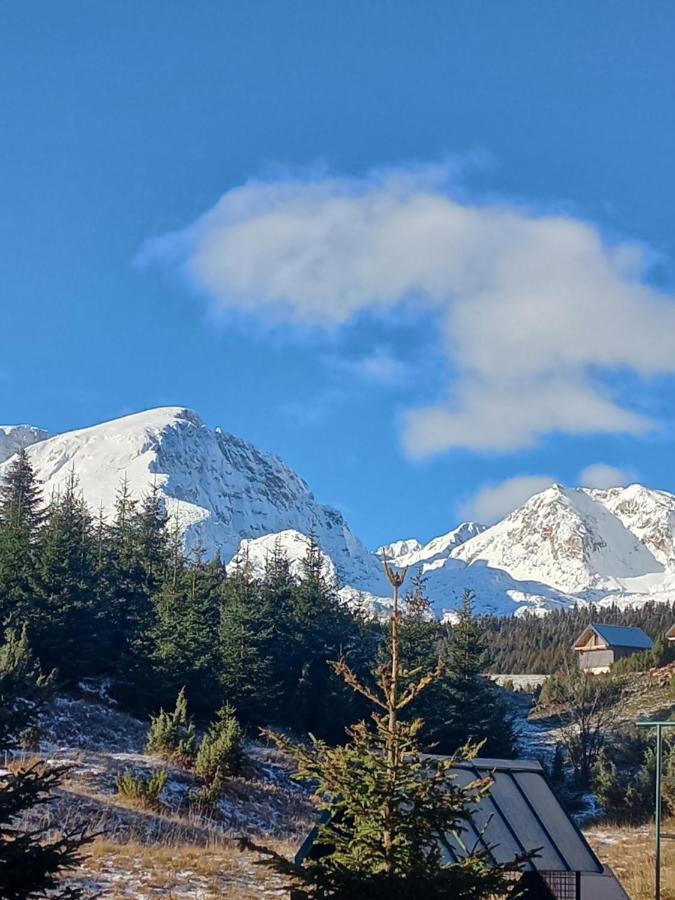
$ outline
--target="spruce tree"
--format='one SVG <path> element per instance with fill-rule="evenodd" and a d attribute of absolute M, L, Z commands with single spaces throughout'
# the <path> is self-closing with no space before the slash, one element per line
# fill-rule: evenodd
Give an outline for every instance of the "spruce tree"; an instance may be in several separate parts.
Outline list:
<path fill-rule="evenodd" d="M 454 752 L 469 741 L 476 743 L 483 742 L 483 752 L 489 756 L 509 758 L 516 754 L 516 741 L 513 720 L 493 683 L 483 675 L 485 656 L 485 632 L 473 609 L 474 598 L 472 592 L 466 590 L 458 616 L 441 648 L 440 661 L 444 672 L 438 694 L 435 720 L 431 723 L 432 735 L 439 752 Z"/>
<path fill-rule="evenodd" d="M 143 706 L 137 686 L 148 685 L 151 676 L 149 635 L 155 619 L 155 610 L 152 600 L 155 582 L 150 570 L 154 563 L 147 555 L 147 538 L 151 504 L 147 502 L 139 515 L 137 502 L 132 496 L 125 476 L 117 492 L 114 515 L 110 524 L 102 526 L 102 542 L 99 559 L 99 595 L 98 606 L 101 611 L 100 624 L 100 657 L 108 672 L 115 676 L 117 694 L 132 705 Z"/>
<path fill-rule="evenodd" d="M 146 748 L 146 752 L 155 753 L 161 756 L 187 765 L 191 764 L 196 752 L 196 736 L 194 722 L 188 711 L 188 706 L 185 689 L 181 688 L 176 699 L 174 710 L 168 714 L 162 708 L 156 716 L 152 716 Z"/>
<path fill-rule="evenodd" d="M 37 807 L 48 802 L 63 777 L 64 769 L 46 769 L 38 764 L 15 773 L 0 774 L 0 896 L 5 900 L 27 900 L 49 897 L 53 900 L 74 900 L 85 896 L 85 890 L 62 886 L 63 875 L 77 866 L 81 859 L 83 846 L 92 839 L 79 830 L 71 830 L 55 836 L 47 818 L 44 825 L 32 826 L 27 830 L 20 824 L 23 817 L 30 813 L 35 813 Z"/>
<path fill-rule="evenodd" d="M 406 676 L 400 661 L 398 591 L 404 575 L 386 567 L 395 590 L 391 625 L 390 658 L 378 669 L 375 686 L 361 681 L 342 659 L 335 670 L 375 708 L 370 723 L 362 721 L 347 730 L 348 743 L 334 748 L 311 736 L 309 745 L 298 745 L 271 731 L 266 734 L 296 761 L 298 777 L 311 782 L 324 817 L 315 845 L 316 851 L 303 866 L 293 866 L 276 857 L 274 866 L 292 874 L 308 898 L 337 898 L 341 900 L 416 900 L 421 894 L 427 897 L 482 898 L 507 890 L 505 867 L 492 866 L 489 854 L 469 850 L 465 859 L 458 863 L 444 863 L 444 835 L 459 828 L 470 817 L 472 805 L 489 789 L 488 781 L 461 787 L 450 773 L 457 759 L 424 756 L 419 741 L 421 720 L 404 721 L 401 714 L 439 675 L 430 671 L 416 679 Z M 461 758 L 470 760 L 476 750 L 465 746 Z M 509 868 L 517 868 L 520 862 L 515 859 Z"/>
<path fill-rule="evenodd" d="M 154 598 L 154 623 L 150 630 L 151 656 L 163 700 L 167 694 L 174 695 L 179 686 L 183 685 L 193 705 L 200 714 L 210 714 L 218 704 L 220 696 L 217 686 L 220 666 L 217 638 L 223 574 L 217 560 L 207 565 L 198 560 L 190 566 L 183 566 L 180 572 L 170 576 Z"/>
<path fill-rule="evenodd" d="M 35 555 L 34 550 L 42 518 L 41 507 L 41 496 L 38 483 L 26 451 L 22 449 L 12 460 L 0 489 L 0 625 L 9 623 L 12 618 L 16 621 L 27 622 L 33 613 L 35 594 Z"/>
<path fill-rule="evenodd" d="M 96 580 L 96 542 L 92 518 L 80 493 L 76 476 L 73 470 L 69 476 L 62 494 L 54 496 L 48 507 L 38 546 L 38 580 L 39 586 L 34 615 L 30 621 L 31 633 L 38 655 L 47 668 L 58 667 L 61 678 L 70 683 L 75 683 L 79 678 L 97 673 L 99 666 L 99 643 L 96 598 L 98 594 Z"/>
<path fill-rule="evenodd" d="M 224 700 L 232 705 L 241 721 L 247 724 L 260 725 L 274 717 L 278 709 L 279 696 L 273 678 L 272 644 L 275 612 L 270 605 L 268 596 L 252 577 L 249 564 L 245 561 L 230 572 L 224 585 L 218 632 L 219 646 L 219 682 Z"/>
<path fill-rule="evenodd" d="M 34 727 L 41 709 L 54 693 L 55 671 L 45 676 L 39 661 L 35 656 L 30 645 L 27 629 L 24 625 L 20 633 L 11 627 L 6 630 L 4 643 L 0 648 L 0 750 L 21 742 L 29 731 Z"/>
<path fill-rule="evenodd" d="M 38 764 L 24 769 L 0 774 L 0 897 L 10 900 L 24 900 L 48 896 L 55 898 L 74 898 L 84 896 L 79 890 L 58 887 L 61 874 L 78 865 L 81 847 L 89 840 L 80 830 L 65 832 L 55 837 L 50 824 L 25 826 L 22 821 L 30 815 L 34 820 L 36 808 L 48 801 L 64 774 L 62 769 L 46 769 Z M 41 707 L 51 695 L 53 688 L 53 676 L 43 676 L 40 665 L 30 648 L 25 627 L 19 636 L 11 629 L 7 631 L 4 645 L 0 649 L 0 750 L 5 750 L 21 741 L 29 728 L 34 725 Z"/>

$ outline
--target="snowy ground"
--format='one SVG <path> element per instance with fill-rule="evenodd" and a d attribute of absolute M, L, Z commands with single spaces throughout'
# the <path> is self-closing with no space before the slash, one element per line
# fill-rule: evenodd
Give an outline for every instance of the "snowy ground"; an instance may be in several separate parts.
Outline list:
<path fill-rule="evenodd" d="M 96 896 L 115 898 L 223 898 L 277 897 L 286 895 L 281 878 L 260 864 L 261 856 L 243 847 L 244 838 L 290 857 L 313 823 L 313 810 L 303 790 L 291 779 L 286 762 L 277 750 L 252 742 L 246 745 L 247 761 L 240 775 L 228 778 L 218 802 L 206 813 L 194 803 L 194 796 L 201 785 L 191 772 L 143 752 L 147 730 L 144 724 L 97 701 L 59 697 L 42 716 L 43 739 L 37 749 L 14 754 L 7 761 L 10 766 L 38 758 L 49 765 L 67 766 L 67 773 L 54 799 L 36 811 L 30 822 L 61 828 L 82 827 L 99 836 L 86 850 L 86 858 L 70 883 L 88 886 Z M 117 793 L 116 775 L 128 771 L 144 776 L 163 768 L 169 776 L 158 809 L 138 808 Z"/>

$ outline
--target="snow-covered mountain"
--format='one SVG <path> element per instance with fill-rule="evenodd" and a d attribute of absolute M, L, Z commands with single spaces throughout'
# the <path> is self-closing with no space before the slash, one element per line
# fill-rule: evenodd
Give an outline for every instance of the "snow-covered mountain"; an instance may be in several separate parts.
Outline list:
<path fill-rule="evenodd" d="M 385 558 L 397 567 L 414 566 L 422 562 L 429 568 L 435 568 L 450 556 L 453 551 L 462 544 L 486 530 L 487 526 L 472 522 L 465 522 L 446 534 L 438 537 L 423 545 L 419 541 L 412 539 L 397 541 L 379 548 L 376 552 L 380 558 Z"/>
<path fill-rule="evenodd" d="M 170 514 L 178 515 L 188 548 L 201 544 L 209 555 L 219 551 L 225 563 L 247 555 L 255 570 L 261 570 L 276 544 L 283 549 L 298 572 L 307 546 L 307 535 L 313 533 L 325 556 L 326 572 L 337 576 L 347 599 L 365 598 L 380 607 L 387 604 L 390 591 L 382 570 L 381 558 L 425 575 L 428 594 L 439 614 L 457 608 L 466 587 L 475 592 L 479 609 L 508 615 L 523 609 L 539 611 L 586 602 L 640 603 L 646 599 L 675 600 L 675 495 L 637 485 L 603 490 L 554 486 L 536 495 L 491 528 L 469 521 L 425 544 L 413 538 L 392 543 L 371 554 L 354 535 L 340 512 L 317 502 L 306 483 L 279 458 L 219 429 L 209 429 L 192 410 L 173 407 L 147 411 L 88 428 L 51 437 L 33 426 L 0 426 L 0 479 L 13 453 L 25 447 L 47 497 L 62 488 L 72 469 L 91 508 L 111 515 L 122 478 L 126 478 L 131 494 L 141 498 L 155 482 Z"/>
<path fill-rule="evenodd" d="M 133 496 L 140 498 L 156 482 L 170 514 L 178 515 L 188 548 L 201 544 L 210 556 L 219 551 L 226 562 L 239 550 L 241 541 L 292 529 L 304 533 L 314 532 L 322 549 L 329 556 L 341 581 L 359 589 L 377 588 L 378 593 L 386 590 L 379 562 L 352 533 L 340 512 L 317 502 L 306 483 L 276 456 L 262 451 L 236 436 L 205 426 L 196 413 L 183 408 L 175 407 L 152 410 L 38 441 L 27 450 L 46 497 L 61 489 L 74 469 L 84 496 L 92 509 L 100 509 L 109 516 L 114 510 L 115 496 L 124 477 Z"/>
<path fill-rule="evenodd" d="M 4 462 L 20 450 L 45 439 L 49 437 L 47 432 L 33 426 L 24 425 L 6 426 L 0 426 L 0 464 Z"/>
<path fill-rule="evenodd" d="M 379 550 L 399 566 L 408 566 L 425 574 L 428 593 L 438 611 L 455 609 L 465 587 L 475 591 L 479 609 L 502 614 L 530 608 L 538 611 L 585 602 L 638 604 L 648 599 L 675 601 L 675 495 L 637 485 L 607 489 L 568 488 L 557 484 L 531 498 L 524 505 L 490 528 L 469 522 L 421 547 L 415 540 L 396 542 Z"/>

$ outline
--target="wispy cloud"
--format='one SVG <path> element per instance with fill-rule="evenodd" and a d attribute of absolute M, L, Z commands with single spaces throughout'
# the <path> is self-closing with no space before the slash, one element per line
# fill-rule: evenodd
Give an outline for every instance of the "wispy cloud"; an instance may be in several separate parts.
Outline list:
<path fill-rule="evenodd" d="M 399 387 L 408 383 L 412 376 L 412 369 L 408 364 L 399 358 L 387 347 L 378 346 L 365 355 L 354 357 L 332 355 L 324 357 L 324 363 L 330 372 L 339 376 L 346 375 L 357 380 L 383 387 Z"/>
<path fill-rule="evenodd" d="M 425 456 L 457 447 L 486 451 L 509 451 L 534 445 L 543 434 L 642 433 L 656 426 L 654 420 L 630 406 L 630 398 L 608 387 L 613 372 L 624 369 L 642 377 L 675 373 L 675 299 L 651 286 L 646 278 L 647 254 L 638 244 L 606 242 L 595 225 L 564 215 L 543 214 L 506 203 L 479 204 L 455 199 L 444 167 L 416 167 L 377 173 L 362 179 L 332 177 L 251 181 L 227 192 L 215 206 L 184 231 L 151 241 L 144 254 L 179 266 L 195 286 L 209 296 L 217 308 L 335 330 L 365 311 L 383 315 L 407 303 L 435 327 L 453 373 L 444 402 L 428 399 L 404 417 L 403 443 L 410 456 Z M 371 364 L 386 377 L 383 358 Z"/>
<path fill-rule="evenodd" d="M 624 469 L 601 463 L 596 463 L 586 467 L 579 473 L 579 485 L 592 488 L 607 488 L 620 486 L 624 486 L 636 480 L 636 473 L 631 469 Z"/>
<path fill-rule="evenodd" d="M 520 475 L 505 480 L 499 483 L 486 485 L 479 489 L 475 495 L 463 503 L 459 510 L 462 518 L 490 525 L 498 521 L 523 504 L 534 495 L 550 487 L 554 481 L 552 477 L 544 475 Z"/>

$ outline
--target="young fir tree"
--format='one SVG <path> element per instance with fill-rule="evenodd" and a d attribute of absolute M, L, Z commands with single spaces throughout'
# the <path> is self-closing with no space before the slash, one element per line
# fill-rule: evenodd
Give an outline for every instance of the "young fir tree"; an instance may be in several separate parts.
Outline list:
<path fill-rule="evenodd" d="M 47 818 L 44 825 L 35 825 L 36 808 L 47 801 L 59 783 L 63 773 L 60 769 L 46 770 L 37 764 L 28 768 L 0 774 L 0 897 L 10 900 L 21 900 L 49 896 L 55 898 L 75 898 L 83 895 L 79 890 L 59 888 L 60 875 L 78 864 L 82 845 L 89 840 L 76 830 L 55 836 Z M 31 652 L 25 628 L 20 637 L 12 630 L 7 631 L 4 645 L 0 649 L 0 751 L 16 744 L 34 723 L 40 708 L 52 693 L 52 678 L 43 676 L 39 663 Z M 23 826 L 23 820 L 31 816 L 30 827 Z"/>
<path fill-rule="evenodd" d="M 250 566 L 246 560 L 231 571 L 224 584 L 218 631 L 219 649 L 219 684 L 226 702 L 232 705 L 241 721 L 247 724 L 259 725 L 275 716 L 278 709 L 279 695 L 274 679 L 272 648 L 274 616 L 269 601 L 269 592 L 264 593 L 252 577 Z"/>
<path fill-rule="evenodd" d="M 43 826 L 22 827 L 21 820 L 28 814 L 35 813 L 37 807 L 48 802 L 63 777 L 64 769 L 44 769 L 36 765 L 18 772 L 0 775 L 0 896 L 5 900 L 26 900 L 49 897 L 53 900 L 74 900 L 85 896 L 84 890 L 60 885 L 64 874 L 78 866 L 83 846 L 91 840 L 80 831 L 63 832 L 55 837 L 46 817 Z"/>
<path fill-rule="evenodd" d="M 71 471 L 62 494 L 55 496 L 49 505 L 41 531 L 38 549 L 38 571 L 39 591 L 36 614 L 31 621 L 31 635 L 40 658 L 47 667 L 57 667 L 61 677 L 70 683 L 98 671 L 99 648 L 97 622 L 96 548 L 93 522 L 80 492 L 75 474 Z"/>
<path fill-rule="evenodd" d="M 484 676 L 485 644 L 484 631 L 473 610 L 473 594 L 466 590 L 459 615 L 441 649 L 440 660 L 444 672 L 435 706 L 435 718 L 431 725 L 431 733 L 438 752 L 451 753 L 468 742 L 483 742 L 483 753 L 488 756 L 507 758 L 515 756 L 516 740 L 513 720 L 492 682 Z"/>
<path fill-rule="evenodd" d="M 187 765 L 192 764 L 196 751 L 196 736 L 194 722 L 188 711 L 188 705 L 184 687 L 178 694 L 173 712 L 167 713 L 162 708 L 156 716 L 152 716 L 146 748 L 146 752 L 155 753 L 163 757 Z"/>
<path fill-rule="evenodd" d="M 268 736 L 296 761 L 298 777 L 311 781 L 327 821 L 320 826 L 315 855 L 298 867 L 276 857 L 273 865 L 290 874 L 304 887 L 305 897 L 345 900 L 415 900 L 419 897 L 481 898 L 507 891 L 506 868 L 491 866 L 488 854 L 469 851 L 463 862 L 445 864 L 443 850 L 444 835 L 461 827 L 470 816 L 473 804 L 490 788 L 487 781 L 461 787 L 450 774 L 456 759 L 424 756 L 419 741 L 421 720 L 404 721 L 401 714 L 439 676 L 435 670 L 417 678 L 403 672 L 400 659 L 398 594 L 404 575 L 385 567 L 395 590 L 390 641 L 390 660 L 378 670 L 376 687 L 360 681 L 343 660 L 335 668 L 350 686 L 369 700 L 375 710 L 369 723 L 362 721 L 348 729 L 348 744 L 334 748 L 311 736 L 309 745 L 297 745 L 280 735 L 267 731 Z M 461 757 L 471 759 L 476 750 L 465 746 Z M 515 859 L 509 868 L 518 868 L 520 861 Z"/>
<path fill-rule="evenodd" d="M 26 623 L 34 613 L 36 568 L 35 557 L 35 546 L 42 517 L 40 490 L 26 450 L 20 450 L 10 465 L 0 488 L 0 623 L 8 623 L 11 618 Z"/>
<path fill-rule="evenodd" d="M 341 656 L 352 656 L 359 633 L 357 620 L 341 605 L 336 584 L 326 573 L 323 555 L 314 537 L 310 534 L 306 555 L 302 561 L 302 572 L 293 592 L 289 618 L 286 626 L 288 633 L 284 656 L 291 680 L 290 689 L 286 699 L 285 719 L 298 731 L 308 730 L 331 741 L 340 740 L 344 734 L 344 725 L 353 720 L 355 704 L 329 662 Z"/>
<path fill-rule="evenodd" d="M 154 598 L 155 621 L 151 629 L 152 658 L 163 701 L 167 694 L 174 696 L 180 684 L 184 687 L 193 704 L 201 714 L 210 714 L 219 702 L 220 694 L 216 687 L 219 671 L 218 643 L 216 637 L 219 624 L 219 612 L 223 574 L 218 559 L 204 566 L 199 555 L 191 566 L 185 566 L 175 575 L 171 575 Z"/>
<path fill-rule="evenodd" d="M 55 672 L 44 676 L 39 660 L 35 656 L 30 645 L 26 626 L 19 632 L 9 627 L 5 632 L 5 642 L 0 648 L 0 749 L 23 741 L 34 726 L 41 708 L 51 698 L 54 688 Z"/>
<path fill-rule="evenodd" d="M 149 521 L 152 515 L 152 502 L 145 502 L 139 514 L 137 501 L 132 497 L 126 477 L 121 484 L 116 497 L 114 516 L 110 524 L 103 526 L 103 539 L 100 557 L 100 593 L 98 605 L 101 610 L 99 653 L 106 670 L 115 676 L 117 694 L 138 709 L 145 705 L 143 689 L 139 693 L 139 686 L 148 686 L 152 677 L 149 640 L 155 614 L 152 596 L 156 583 L 151 570 L 155 562 L 153 555 L 148 556 L 148 532 L 154 530 Z M 155 531 L 161 531 L 163 515 L 156 506 L 155 511 L 161 520 Z"/>

